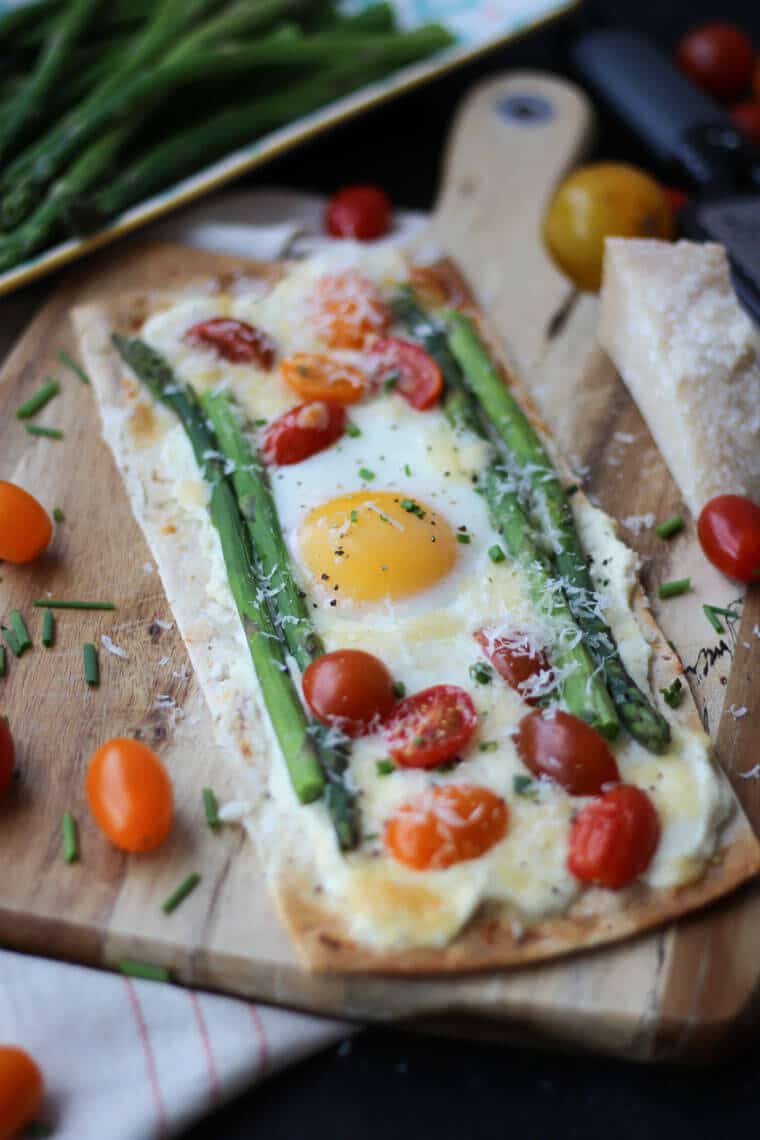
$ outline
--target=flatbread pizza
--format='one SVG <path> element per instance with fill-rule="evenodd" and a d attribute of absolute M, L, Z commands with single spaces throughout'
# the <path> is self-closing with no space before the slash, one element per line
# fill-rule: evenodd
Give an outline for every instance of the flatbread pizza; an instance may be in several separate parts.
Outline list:
<path fill-rule="evenodd" d="M 760 871 L 760 848 L 711 752 L 673 650 L 655 625 L 637 577 L 636 555 L 620 541 L 614 521 L 590 504 L 555 450 L 528 394 L 501 363 L 465 285 L 450 262 L 416 267 L 395 249 L 351 246 L 277 269 L 257 266 L 237 280 L 189 283 L 181 292 L 131 295 L 74 313 L 84 360 L 94 385 L 106 438 L 152 552 L 219 736 L 249 806 L 245 820 L 294 943 L 312 969 L 414 973 L 493 968 L 543 959 L 628 936 L 714 900 Z"/>

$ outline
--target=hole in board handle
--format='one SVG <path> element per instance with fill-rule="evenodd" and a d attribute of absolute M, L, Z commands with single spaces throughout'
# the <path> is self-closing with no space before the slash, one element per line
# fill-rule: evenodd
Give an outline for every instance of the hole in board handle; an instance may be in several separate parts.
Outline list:
<path fill-rule="evenodd" d="M 505 119 L 520 126 L 533 127 L 553 119 L 555 112 L 552 103 L 543 96 L 527 93 L 518 92 L 505 97 L 499 100 L 496 105 L 497 113 Z"/>

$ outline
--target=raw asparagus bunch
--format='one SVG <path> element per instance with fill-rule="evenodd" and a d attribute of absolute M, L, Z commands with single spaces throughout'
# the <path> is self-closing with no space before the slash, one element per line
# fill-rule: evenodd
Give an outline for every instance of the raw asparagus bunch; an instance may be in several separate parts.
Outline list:
<path fill-rule="evenodd" d="M 226 395 L 210 396 L 203 406 L 190 387 L 179 385 L 167 361 L 143 341 L 114 334 L 113 342 L 120 354 L 157 401 L 166 405 L 177 415 L 191 443 L 199 467 L 211 490 L 210 507 L 211 518 L 219 535 L 230 584 L 270 719 L 286 760 L 293 787 L 301 803 L 313 802 L 324 794 L 341 850 L 353 849 L 360 839 L 357 801 L 344 780 L 348 759 L 344 750 L 329 743 L 321 727 L 308 721 L 286 662 L 288 650 L 303 661 L 322 650 L 317 638 L 309 640 L 305 610 L 290 572 L 288 554 L 279 527 L 272 533 L 269 505 L 274 509 L 261 465 L 252 454 Z M 280 581 L 289 579 L 287 589 L 276 593 L 272 588 L 271 560 L 279 562 Z M 224 474 L 222 455 L 234 461 L 238 489 Z M 294 617 L 292 643 L 286 642 L 283 630 L 290 628 L 289 618 Z M 221 439 L 207 426 L 206 413 L 221 430 Z"/>

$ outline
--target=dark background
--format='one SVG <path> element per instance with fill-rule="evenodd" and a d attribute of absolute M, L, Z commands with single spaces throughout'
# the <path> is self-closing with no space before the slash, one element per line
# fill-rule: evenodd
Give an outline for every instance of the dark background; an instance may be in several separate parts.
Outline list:
<path fill-rule="evenodd" d="M 408 1140 L 487 1140 L 498 1137 L 628 1140 L 661 1136 L 673 1140 L 694 1140 L 757 1133 L 760 1113 L 760 1047 L 735 1058 L 717 1056 L 709 1068 L 646 1067 L 604 1058 L 563 1054 L 382 1030 L 367 1030 L 350 1043 L 323 1053 L 254 1088 L 189 1130 L 182 1140 Z M 633 27 L 652 36 L 669 50 L 688 27 L 706 20 L 735 20 L 753 35 L 760 50 L 760 0 L 658 0 L 587 0 L 583 11 L 366 116 L 266 167 L 247 180 L 247 184 L 286 186 L 329 193 L 347 182 L 375 181 L 385 187 L 399 206 L 429 209 L 434 201 L 448 123 L 462 95 L 481 77 L 507 68 L 532 67 L 568 74 L 567 43 L 581 28 L 603 24 Z M 598 153 L 653 167 L 642 147 L 602 112 Z"/>

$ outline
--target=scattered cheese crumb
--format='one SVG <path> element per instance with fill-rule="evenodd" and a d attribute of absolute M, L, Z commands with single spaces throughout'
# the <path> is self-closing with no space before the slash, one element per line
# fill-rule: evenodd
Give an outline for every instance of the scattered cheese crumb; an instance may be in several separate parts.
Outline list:
<path fill-rule="evenodd" d="M 184 670 L 179 671 L 175 669 L 172 673 L 173 678 L 180 680 L 185 680 L 189 676 L 188 672 Z"/>
<path fill-rule="evenodd" d="M 150 624 L 154 624 L 164 631 L 168 631 L 174 628 L 174 623 L 161 620 L 157 618 Z"/>
<path fill-rule="evenodd" d="M 149 574 L 154 572 L 155 568 L 152 562 L 149 561 L 144 563 L 142 569 L 144 574 Z"/>
<path fill-rule="evenodd" d="M 654 525 L 655 517 L 653 513 L 647 512 L 646 514 L 640 515 L 631 515 L 621 520 L 623 526 L 630 530 L 637 535 L 644 529 L 649 529 Z"/>
<path fill-rule="evenodd" d="M 634 442 L 636 438 L 634 434 L 617 430 L 612 437 L 617 441 L 626 444 L 630 444 Z"/>
<path fill-rule="evenodd" d="M 158 664 L 160 666 L 164 666 L 171 661 L 171 656 L 164 656 L 159 659 Z"/>
<path fill-rule="evenodd" d="M 178 707 L 175 700 L 170 694 L 160 694 L 154 702 L 154 708 L 165 709 L 172 709 Z"/>
<path fill-rule="evenodd" d="M 760 638 L 760 626 L 756 623 L 753 627 L 752 633 L 756 638 Z"/>
<path fill-rule="evenodd" d="M 756 779 L 760 778 L 760 763 L 755 765 L 752 769 L 744 773 L 739 773 L 740 778 L 745 779 Z"/>
<path fill-rule="evenodd" d="M 111 654 L 122 659 L 127 660 L 128 658 L 128 653 L 121 647 L 115 644 L 111 638 L 104 633 L 101 637 L 101 643 L 104 649 Z"/>
<path fill-rule="evenodd" d="M 749 711 L 746 706 L 737 706 L 732 703 L 729 707 L 729 711 L 735 719 L 740 719 L 747 715 Z"/>

